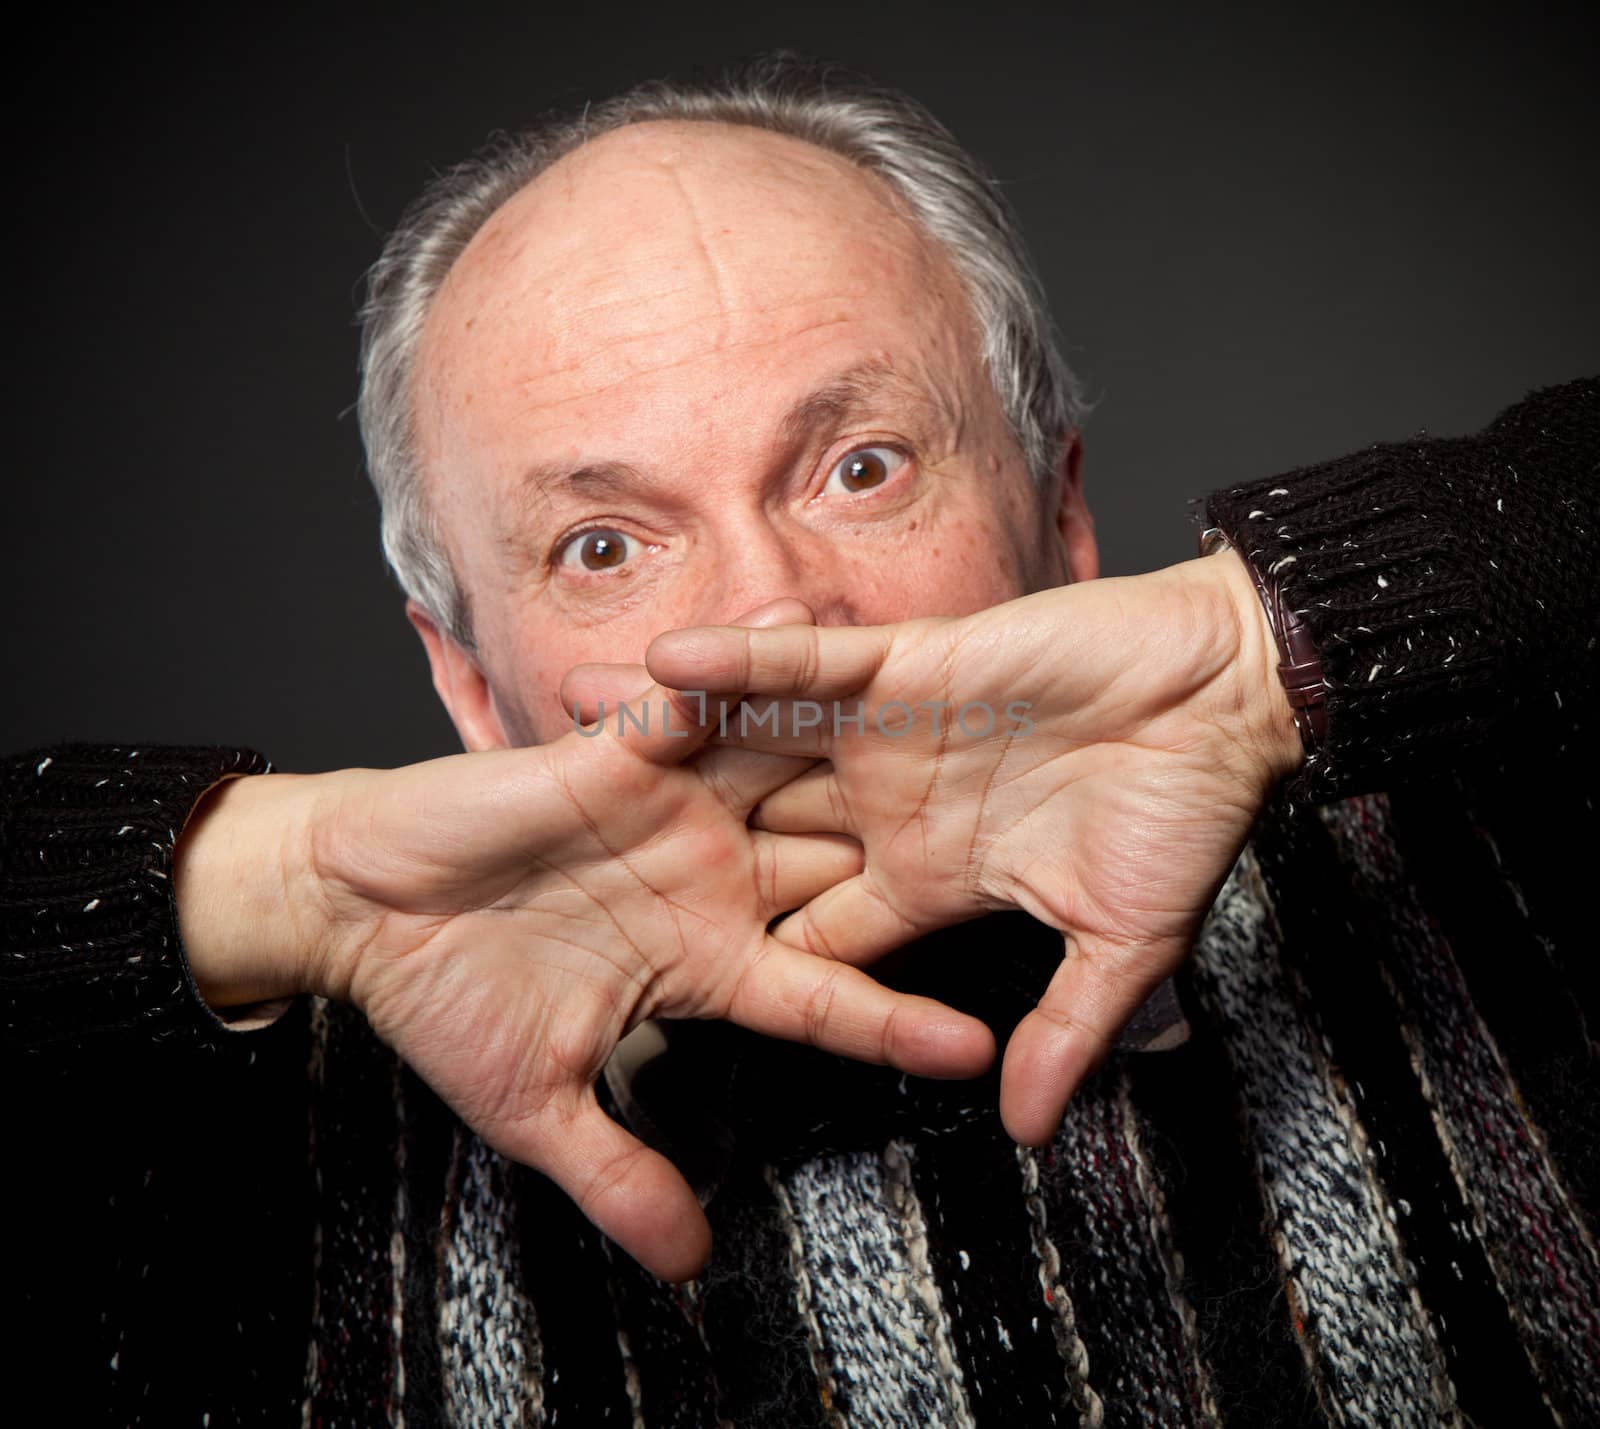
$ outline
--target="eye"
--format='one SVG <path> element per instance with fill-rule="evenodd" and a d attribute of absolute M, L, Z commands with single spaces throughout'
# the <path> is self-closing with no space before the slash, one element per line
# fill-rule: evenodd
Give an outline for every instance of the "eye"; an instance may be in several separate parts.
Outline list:
<path fill-rule="evenodd" d="M 593 571 L 604 571 L 618 568 L 634 553 L 638 543 L 620 531 L 608 528 L 598 528 L 576 534 L 565 544 L 560 552 L 559 563 L 569 568 Z"/>
<path fill-rule="evenodd" d="M 841 492 L 851 494 L 870 490 L 882 485 L 905 464 L 906 458 L 891 447 L 874 446 L 852 450 L 840 459 L 831 470 L 824 488 L 824 494 Z"/>

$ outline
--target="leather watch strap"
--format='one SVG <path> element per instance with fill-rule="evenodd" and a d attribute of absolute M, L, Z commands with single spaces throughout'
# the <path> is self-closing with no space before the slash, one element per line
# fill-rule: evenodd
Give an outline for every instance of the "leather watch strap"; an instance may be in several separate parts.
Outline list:
<path fill-rule="evenodd" d="M 1328 730 L 1326 701 L 1327 687 L 1321 658 L 1312 633 L 1299 613 L 1287 605 L 1276 575 L 1261 570 L 1239 550 L 1221 527 L 1211 526 L 1200 534 L 1200 554 L 1204 556 L 1225 548 L 1234 550 L 1249 572 L 1267 612 L 1280 655 L 1278 674 L 1286 693 L 1307 754 L 1314 753 L 1326 743 Z"/>

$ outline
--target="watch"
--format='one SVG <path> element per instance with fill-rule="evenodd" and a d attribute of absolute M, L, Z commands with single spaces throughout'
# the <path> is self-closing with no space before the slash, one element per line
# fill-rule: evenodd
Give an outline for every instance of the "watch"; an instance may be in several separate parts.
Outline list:
<path fill-rule="evenodd" d="M 1221 527 L 1211 526 L 1200 533 L 1200 556 L 1206 556 L 1223 549 L 1234 550 L 1247 568 L 1265 607 L 1280 655 L 1278 674 L 1289 701 L 1308 757 L 1327 742 L 1328 725 L 1326 701 L 1328 687 L 1314 636 L 1299 613 L 1286 605 L 1276 575 L 1265 575 L 1234 544 Z"/>

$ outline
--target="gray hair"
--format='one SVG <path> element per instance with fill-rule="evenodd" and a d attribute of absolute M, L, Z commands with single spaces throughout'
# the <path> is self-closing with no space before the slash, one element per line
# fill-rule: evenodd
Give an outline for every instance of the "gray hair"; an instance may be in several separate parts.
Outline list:
<path fill-rule="evenodd" d="M 470 607 L 443 547 L 419 467 L 412 389 L 416 356 L 429 307 L 452 266 L 491 215 L 556 161 L 593 139 L 629 125 L 656 120 L 694 120 L 751 126 L 796 138 L 833 152 L 884 179 L 921 228 L 942 246 L 963 283 L 981 340 L 984 364 L 1034 480 L 1043 485 L 1058 459 L 1064 438 L 1082 419 L 1085 405 L 1062 355 L 1044 294 L 1009 205 L 990 175 L 918 101 L 832 66 L 781 54 L 759 58 L 715 81 L 652 81 L 584 110 L 581 116 L 552 120 L 515 136 L 500 136 L 476 156 L 435 178 L 402 217 L 370 273 L 362 320 L 358 413 L 372 481 L 380 501 L 383 549 L 400 584 L 466 651 L 474 650 Z"/>

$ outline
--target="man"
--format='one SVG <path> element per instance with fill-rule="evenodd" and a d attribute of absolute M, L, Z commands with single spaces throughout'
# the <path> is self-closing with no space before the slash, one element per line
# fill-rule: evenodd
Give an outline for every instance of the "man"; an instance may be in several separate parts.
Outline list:
<path fill-rule="evenodd" d="M 401 1135 L 388 1265 L 355 1272 L 348 1213 L 375 1185 L 371 1163 L 322 1209 L 305 1412 L 593 1421 L 605 1413 L 874 1422 L 1195 1421 L 1244 1405 L 1237 1351 L 1201 1334 L 1127 1092 L 1106 1085 L 1060 1121 L 1130 1015 L 1184 960 L 1209 912 L 1218 945 L 1264 934 L 1235 863 L 1275 789 L 1320 799 L 1366 789 L 1399 758 L 1439 761 L 1438 731 L 1506 739 L 1494 683 L 1517 671 L 1536 681 L 1574 642 L 1455 661 L 1454 643 L 1483 612 L 1429 601 L 1459 589 L 1451 546 L 1428 546 L 1406 502 L 1353 519 L 1311 504 L 1355 480 L 1253 488 L 1213 502 L 1246 557 L 1286 541 L 1262 579 L 1302 561 L 1330 671 L 1326 723 L 1302 722 L 1281 678 L 1278 633 L 1247 562 L 1227 551 L 1136 578 L 1100 581 L 1071 386 L 999 199 L 945 133 L 907 102 L 778 64 L 720 91 L 648 89 L 445 178 L 385 249 L 367 312 L 362 416 L 389 549 L 442 698 L 470 754 L 404 771 L 232 779 L 198 806 L 171 864 L 183 953 L 168 955 L 246 1042 L 281 1034 L 287 997 L 315 991 L 314 1154 L 327 1179 L 363 1121 L 326 1088 L 386 1044 L 457 1116 L 433 1218 L 410 1206 L 411 1133 Z M 1200 975 L 1258 1136 L 1279 1063 L 1318 1090 L 1304 1110 L 1306 1166 L 1256 1159 L 1290 1282 L 1259 1383 L 1288 1385 L 1292 1415 L 1423 1423 L 1455 1414 L 1471 1364 L 1406 1287 L 1410 1253 L 1383 1224 L 1395 1187 L 1381 1177 L 1349 1189 L 1345 1246 L 1374 1263 L 1348 1273 L 1374 1308 L 1343 1328 L 1339 1263 L 1291 1204 L 1310 1168 L 1347 1176 L 1370 1151 L 1312 1043 L 1255 1045 L 1258 1020 L 1294 1015 L 1297 984 L 1213 954 Z M 983 1072 L 1024 988 L 1038 1004 L 1011 1033 L 997 1090 L 1003 1138 L 966 1088 L 950 1093 L 730 1043 L 677 1038 L 637 1086 L 615 1079 L 638 1130 L 705 1163 L 695 1186 L 601 1108 L 596 1082 L 623 1034 L 650 1018 L 718 1018 L 924 1077 Z M 1581 1408 L 1570 1329 L 1523 1334 L 1516 1286 L 1498 1334 L 1520 1357 L 1514 1396 Z M 119 1022 L 181 1025 L 171 988 L 120 969 L 58 1015 L 74 1036 Z M 613 1242 L 667 1281 L 703 1275 L 682 1300 L 564 1224 L 513 1166 L 545 1172 Z M 916 939 L 1004 909 L 1016 916 L 911 950 L 904 981 L 993 1014 L 979 1020 L 857 970 Z M 1118 1174 L 1128 1238 L 1108 1237 L 1103 1205 L 1065 1167 Z M 1577 1219 L 1550 1231 L 1568 1278 L 1593 1275 L 1592 1248 Z M 756 727 L 695 694 L 779 698 Z M 734 1306 L 766 1363 L 737 1363 Z M 591 1300 L 603 1280 L 616 1304 L 615 1348 Z M 1584 603 L 1581 566 L 1539 587 Z M 716 1264 L 704 1202 L 738 1260 Z M 860 699 L 860 724 L 841 730 L 831 701 Z M 1343 592 L 1355 566 L 1363 587 L 1358 627 Z M 106 779 L 139 786 L 137 751 Z M 589 1300 L 564 1328 L 554 1294 Z M 1053 971 L 1040 958 L 1039 928 L 1057 937 Z M 619 702 L 656 720 L 604 722 Z M 1573 692 L 1592 700 L 1593 653 Z M 1343 546 L 1306 542 L 1318 520 Z M 535 1204 L 555 1229 L 531 1240 Z"/>

